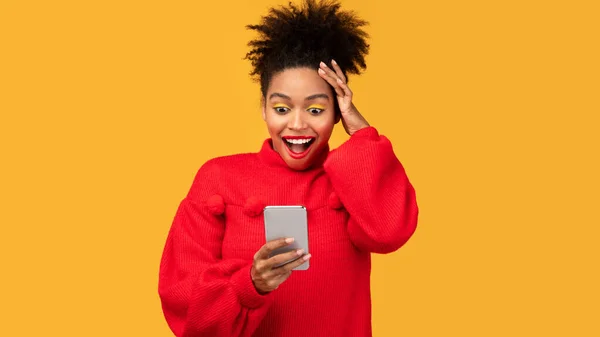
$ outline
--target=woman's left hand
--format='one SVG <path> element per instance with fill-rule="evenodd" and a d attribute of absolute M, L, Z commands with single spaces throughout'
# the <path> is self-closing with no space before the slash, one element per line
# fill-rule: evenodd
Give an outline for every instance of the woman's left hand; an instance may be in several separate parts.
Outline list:
<path fill-rule="evenodd" d="M 331 62 L 334 69 L 329 68 L 324 62 L 320 63 L 319 75 L 331 85 L 336 93 L 341 115 L 342 123 L 346 132 L 351 136 L 357 131 L 364 128 L 369 127 L 369 125 L 365 118 L 359 113 L 352 101 L 353 94 L 346 82 L 346 78 L 338 64 L 333 59 Z"/>

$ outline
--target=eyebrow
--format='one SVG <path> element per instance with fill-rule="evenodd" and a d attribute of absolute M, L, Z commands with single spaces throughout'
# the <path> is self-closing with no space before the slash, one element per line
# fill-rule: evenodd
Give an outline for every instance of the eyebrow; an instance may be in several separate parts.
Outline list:
<path fill-rule="evenodd" d="M 321 93 L 317 94 L 314 94 L 306 97 L 305 100 L 306 101 L 313 100 L 319 98 L 323 98 L 329 100 L 329 96 L 325 94 Z M 269 99 L 272 99 L 274 97 L 278 97 L 283 98 L 289 100 L 292 98 L 284 94 L 275 92 L 276 93 L 272 93 L 269 97 Z"/>
<path fill-rule="evenodd" d="M 312 100 L 313 100 L 317 98 L 323 98 L 329 100 L 329 96 L 325 94 L 321 93 L 319 94 L 317 94 L 311 95 L 305 98 L 305 101 Z"/>

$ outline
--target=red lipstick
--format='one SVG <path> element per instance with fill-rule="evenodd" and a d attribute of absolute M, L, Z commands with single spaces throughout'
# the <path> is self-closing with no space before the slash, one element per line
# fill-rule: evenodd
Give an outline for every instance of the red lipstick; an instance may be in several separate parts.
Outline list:
<path fill-rule="evenodd" d="M 288 140 L 301 140 L 308 139 L 312 140 L 311 145 L 310 143 L 306 150 L 301 153 L 297 153 L 292 151 L 288 145 L 284 145 L 289 155 L 294 159 L 301 159 L 305 157 L 310 151 L 314 142 L 314 139 L 317 137 L 311 136 L 282 136 L 283 141 L 286 142 L 286 138 Z"/>

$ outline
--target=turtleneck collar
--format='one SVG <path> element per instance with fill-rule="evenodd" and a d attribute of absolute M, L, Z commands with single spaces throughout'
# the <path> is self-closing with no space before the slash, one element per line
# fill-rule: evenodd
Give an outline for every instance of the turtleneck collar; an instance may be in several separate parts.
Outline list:
<path fill-rule="evenodd" d="M 263 142 L 262 147 L 258 155 L 261 160 L 265 163 L 270 166 L 281 167 L 291 170 L 279 153 L 274 150 L 272 144 L 272 139 L 268 138 Z M 326 159 L 329 154 L 329 145 L 327 144 L 320 154 L 315 157 L 310 167 L 305 170 L 306 171 L 322 166 Z"/>

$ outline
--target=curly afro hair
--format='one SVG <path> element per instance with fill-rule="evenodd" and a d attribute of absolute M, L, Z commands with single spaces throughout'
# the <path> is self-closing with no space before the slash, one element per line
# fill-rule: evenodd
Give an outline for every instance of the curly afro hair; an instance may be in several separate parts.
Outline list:
<path fill-rule="evenodd" d="M 251 50 L 247 53 L 245 58 L 251 61 L 253 68 L 250 74 L 255 80 L 260 81 L 262 94 L 265 98 L 272 76 L 285 69 L 303 67 L 318 69 L 321 61 L 331 66 L 330 61 L 334 58 L 345 74 L 360 74 L 362 70 L 366 69 L 365 57 L 368 53 L 369 47 L 366 40 L 369 36 L 362 28 L 367 22 L 358 18 L 354 12 L 340 10 L 341 5 L 336 0 L 304 0 L 303 6 L 299 8 L 290 2 L 287 7 L 271 8 L 268 15 L 263 17 L 260 24 L 245 26 L 260 33 L 260 37 L 247 43 Z"/>

